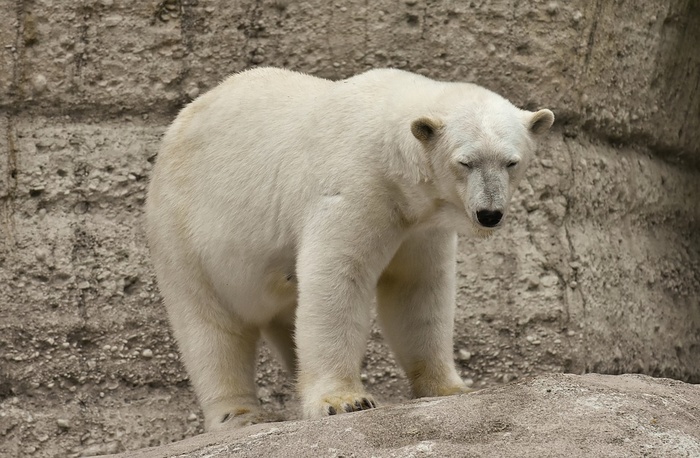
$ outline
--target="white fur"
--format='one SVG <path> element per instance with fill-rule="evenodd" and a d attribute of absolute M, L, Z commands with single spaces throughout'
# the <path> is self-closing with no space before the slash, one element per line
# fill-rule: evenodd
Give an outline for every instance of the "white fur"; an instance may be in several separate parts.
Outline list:
<path fill-rule="evenodd" d="M 207 429 L 261 421 L 254 383 L 256 343 L 261 332 L 276 349 L 289 371 L 297 370 L 304 417 L 316 417 L 373 401 L 360 382 L 360 367 L 370 326 L 370 304 L 376 295 L 382 327 L 417 396 L 444 395 L 467 391 L 453 365 L 452 348 L 457 230 L 484 236 L 493 230 L 479 225 L 474 214 L 481 209 L 506 211 L 508 202 L 534 151 L 533 134 L 546 131 L 554 120 L 548 109 L 534 113 L 519 110 L 501 97 L 476 85 L 438 82 L 400 70 L 374 70 L 342 81 L 334 82 L 279 69 L 261 68 L 234 75 L 184 108 L 167 132 L 150 183 L 147 211 L 148 236 L 159 283 L 183 359 L 205 414 Z M 434 135 L 419 139 L 412 131 L 412 123 L 422 117 Z M 520 164 L 510 169 L 505 166 L 516 159 Z"/>

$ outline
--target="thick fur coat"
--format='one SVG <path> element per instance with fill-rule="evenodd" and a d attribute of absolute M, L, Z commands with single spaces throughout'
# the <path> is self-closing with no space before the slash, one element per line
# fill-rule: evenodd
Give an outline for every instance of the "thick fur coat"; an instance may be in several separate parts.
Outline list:
<path fill-rule="evenodd" d="M 166 133 L 151 180 L 146 210 L 148 237 L 160 287 L 169 317 L 209 430 L 262 421 L 254 381 L 257 341 L 262 333 L 291 372 L 298 375 L 298 388 L 305 418 L 371 408 L 377 404 L 360 382 L 360 367 L 370 327 L 370 307 L 376 297 L 382 329 L 417 396 L 440 396 L 468 391 L 454 367 L 452 348 L 457 231 L 481 237 L 500 227 L 507 216 L 507 205 L 534 153 L 534 137 L 548 130 L 554 119 L 549 109 L 534 113 L 518 109 L 503 98 L 477 85 L 439 82 L 400 70 L 373 70 L 337 83 L 281 69 L 261 68 L 234 75 L 187 106 Z"/>

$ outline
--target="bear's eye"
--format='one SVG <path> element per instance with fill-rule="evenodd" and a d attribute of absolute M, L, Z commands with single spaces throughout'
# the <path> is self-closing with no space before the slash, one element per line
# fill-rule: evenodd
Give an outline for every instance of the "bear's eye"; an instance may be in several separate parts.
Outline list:
<path fill-rule="evenodd" d="M 459 164 L 469 169 L 473 168 L 473 163 L 469 161 L 460 161 Z"/>
<path fill-rule="evenodd" d="M 507 168 L 513 168 L 518 165 L 518 161 L 512 161 L 507 164 Z"/>

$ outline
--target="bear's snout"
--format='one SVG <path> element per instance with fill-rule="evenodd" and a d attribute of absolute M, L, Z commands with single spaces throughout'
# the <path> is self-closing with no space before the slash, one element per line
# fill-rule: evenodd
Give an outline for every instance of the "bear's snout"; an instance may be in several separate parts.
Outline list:
<path fill-rule="evenodd" d="M 478 222 L 483 226 L 491 228 L 497 226 L 501 220 L 503 216 L 503 212 L 496 210 L 497 211 L 487 210 L 478 210 L 476 213 Z"/>

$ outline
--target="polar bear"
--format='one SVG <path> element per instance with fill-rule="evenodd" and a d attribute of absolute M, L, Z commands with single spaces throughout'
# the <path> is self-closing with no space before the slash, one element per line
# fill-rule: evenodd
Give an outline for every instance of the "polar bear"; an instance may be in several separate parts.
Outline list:
<path fill-rule="evenodd" d="M 336 82 L 276 68 L 259 68 L 234 75 L 184 108 L 165 134 L 150 182 L 146 210 L 148 240 L 165 306 L 187 370 L 204 413 L 207 431 L 262 421 L 254 381 L 257 343 L 261 333 L 296 379 L 305 419 L 374 408 L 377 404 L 361 383 L 360 370 L 370 328 L 371 306 L 376 297 L 378 317 L 386 337 L 417 398 L 469 392 L 454 366 L 452 338 L 456 288 L 455 271 L 458 230 L 482 238 L 502 226 L 508 211 L 508 203 L 534 153 L 535 137 L 547 131 L 555 120 L 551 110 L 533 112 L 518 109 L 502 97 L 474 84 L 440 82 L 397 69 L 378 69 Z"/>

